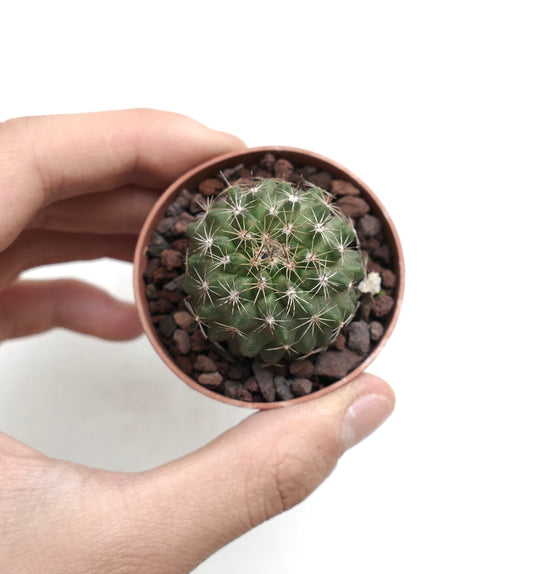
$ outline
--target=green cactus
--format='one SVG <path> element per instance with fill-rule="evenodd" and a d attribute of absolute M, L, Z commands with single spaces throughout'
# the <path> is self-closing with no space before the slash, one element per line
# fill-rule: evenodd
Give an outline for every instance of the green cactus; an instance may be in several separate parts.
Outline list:
<path fill-rule="evenodd" d="M 353 224 L 331 203 L 332 195 L 311 184 L 296 186 L 288 182 L 272 179 L 259 179 L 231 185 L 214 200 L 209 201 L 199 219 L 188 226 L 187 233 L 190 240 L 186 275 L 181 286 L 189 296 L 189 306 L 210 340 L 219 343 L 224 342 L 235 356 L 260 357 L 264 362 L 274 363 L 282 359 L 306 355 L 331 343 L 354 315 L 358 296 L 355 286 L 366 275 L 359 250 L 350 246 L 357 242 Z"/>

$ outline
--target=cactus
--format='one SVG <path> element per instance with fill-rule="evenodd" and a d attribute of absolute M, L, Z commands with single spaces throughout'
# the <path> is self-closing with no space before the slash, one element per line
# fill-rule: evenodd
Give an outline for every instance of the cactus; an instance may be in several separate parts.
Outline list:
<path fill-rule="evenodd" d="M 182 288 L 189 296 L 189 306 L 209 339 L 216 343 L 224 343 L 235 356 L 258 357 L 268 363 L 309 354 L 330 344 L 355 314 L 358 292 L 355 287 L 365 274 L 356 236 L 353 224 L 333 205 L 331 194 L 311 184 L 297 185 L 274 179 L 257 179 L 234 184 L 209 201 L 198 219 L 188 226 L 187 232 L 190 242 Z"/>

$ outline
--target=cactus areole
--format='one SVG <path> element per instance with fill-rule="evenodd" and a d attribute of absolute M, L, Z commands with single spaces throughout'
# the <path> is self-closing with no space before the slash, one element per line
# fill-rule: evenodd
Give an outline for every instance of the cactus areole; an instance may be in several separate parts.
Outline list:
<path fill-rule="evenodd" d="M 215 343 L 225 345 L 234 356 L 257 357 L 268 363 L 307 355 L 328 346 L 355 314 L 359 292 L 356 287 L 366 274 L 353 224 L 335 206 L 329 193 L 311 184 L 296 184 L 268 178 L 246 181 L 232 185 L 208 202 L 200 217 L 188 226 L 187 232 L 190 242 L 182 288 L 189 295 L 188 304 L 208 339 Z"/>

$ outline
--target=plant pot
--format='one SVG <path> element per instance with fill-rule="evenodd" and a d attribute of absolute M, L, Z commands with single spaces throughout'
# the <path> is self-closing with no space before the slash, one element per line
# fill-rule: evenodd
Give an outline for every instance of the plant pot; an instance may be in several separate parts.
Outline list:
<path fill-rule="evenodd" d="M 401 245 L 394 225 L 378 198 L 361 180 L 337 163 L 309 151 L 286 147 L 259 147 L 220 156 L 193 169 L 174 182 L 159 199 L 151 211 L 140 233 L 134 260 L 134 280 L 136 300 L 142 324 L 152 345 L 166 365 L 185 383 L 207 396 L 232 405 L 260 409 L 272 408 L 294 404 L 324 395 L 350 382 L 366 369 L 382 350 L 397 322 L 404 293 L 405 271 Z M 187 310 L 184 294 L 179 290 L 179 277 L 183 273 L 187 241 L 184 234 L 186 224 L 193 216 L 188 211 L 197 209 L 195 199 L 215 194 L 224 186 L 223 180 L 250 176 L 265 177 L 271 174 L 278 178 L 309 180 L 334 194 L 346 215 L 351 215 L 356 227 L 363 229 L 361 248 L 370 254 L 370 268 L 380 272 L 386 291 L 379 301 L 366 299 L 366 307 L 361 307 L 369 326 L 368 335 L 363 334 L 366 356 L 352 337 L 357 330 L 351 326 L 344 329 L 351 347 L 345 349 L 346 339 L 341 337 L 322 354 L 308 358 L 305 367 L 307 377 L 293 375 L 303 370 L 304 363 L 261 368 L 254 362 L 233 364 L 223 351 L 208 348 Z M 357 366 L 336 378 L 330 375 L 344 359 L 352 364 L 354 353 L 358 355 Z M 183 205 L 188 205 L 186 216 L 181 212 Z M 171 248 L 161 237 L 170 238 Z M 218 368 L 211 371 L 213 359 Z M 363 330 L 366 323 L 359 318 Z M 274 386 L 273 375 L 278 377 Z"/>

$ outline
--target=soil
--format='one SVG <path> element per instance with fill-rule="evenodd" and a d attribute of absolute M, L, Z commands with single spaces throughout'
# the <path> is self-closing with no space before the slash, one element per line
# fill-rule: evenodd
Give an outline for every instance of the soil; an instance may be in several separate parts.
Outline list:
<path fill-rule="evenodd" d="M 383 229 L 384 225 L 361 190 L 349 182 L 333 178 L 331 174 L 308 165 L 294 165 L 286 159 L 267 152 L 258 164 L 240 164 L 204 179 L 195 189 L 183 189 L 166 211 L 150 241 L 147 251 L 148 261 L 144 274 L 145 292 L 153 324 L 162 343 L 179 368 L 200 384 L 213 391 L 234 399 L 249 402 L 265 402 L 284 401 L 310 394 L 330 385 L 346 375 L 364 361 L 381 339 L 395 304 L 396 274 L 392 264 L 392 254 Z M 327 349 L 302 359 L 288 360 L 275 365 L 266 365 L 255 359 L 235 357 L 206 340 L 198 324 L 186 305 L 187 297 L 179 287 L 185 272 L 185 262 L 189 241 L 186 235 L 186 227 L 201 211 L 207 197 L 216 195 L 230 183 L 252 177 L 275 177 L 296 182 L 308 181 L 332 193 L 336 204 L 353 223 L 357 231 L 361 252 L 368 258 L 367 271 L 380 274 L 382 290 L 377 296 L 363 295 L 355 317 Z"/>

